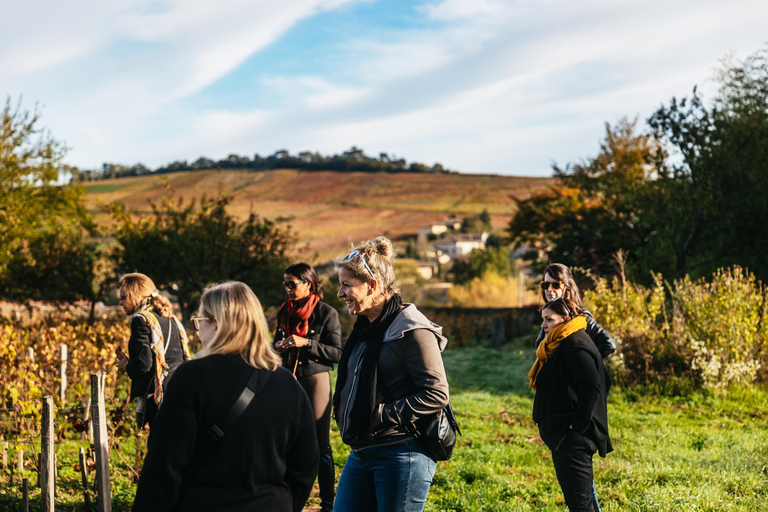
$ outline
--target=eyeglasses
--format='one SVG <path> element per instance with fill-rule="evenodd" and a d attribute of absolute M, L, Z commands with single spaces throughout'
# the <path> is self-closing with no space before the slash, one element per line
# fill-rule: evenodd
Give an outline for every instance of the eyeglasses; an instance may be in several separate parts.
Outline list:
<path fill-rule="evenodd" d="M 357 256 L 359 256 L 364 266 L 372 278 L 375 279 L 374 273 L 373 272 L 367 263 L 361 252 L 357 250 L 355 250 L 348 255 L 342 259 L 341 263 L 347 262 L 351 260 Z"/>
<path fill-rule="evenodd" d="M 540 287 L 542 291 L 546 291 L 550 286 L 555 290 L 559 290 L 563 287 L 563 283 L 559 281 L 543 281 L 540 283 Z"/>
<path fill-rule="evenodd" d="M 293 290 L 297 287 L 299 283 L 304 283 L 307 281 L 303 280 L 298 280 L 300 281 L 285 281 L 284 280 L 283 285 L 286 289 Z"/>
<path fill-rule="evenodd" d="M 203 316 L 196 316 L 190 318 L 191 321 L 195 330 L 199 332 L 199 322 L 202 321 L 207 321 L 209 322 L 213 320 L 213 319 Z"/>

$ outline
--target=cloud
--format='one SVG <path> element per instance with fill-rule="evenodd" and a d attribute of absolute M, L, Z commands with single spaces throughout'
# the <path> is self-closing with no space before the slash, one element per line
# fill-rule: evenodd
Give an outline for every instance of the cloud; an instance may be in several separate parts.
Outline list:
<path fill-rule="evenodd" d="M 370 153 L 387 152 L 430 163 L 436 161 L 461 171 L 548 174 L 551 161 L 568 162 L 596 153 L 605 123 L 625 115 L 642 119 L 670 97 L 688 94 L 693 85 L 704 83 L 721 58 L 732 51 L 742 58 L 764 44 L 768 4 L 760 0 L 701 0 L 695 4 L 645 0 L 540 0 L 431 0 L 416 4 L 363 0 L 222 0 L 215 3 L 202 0 L 73 0 L 67 2 L 39 1 L 9 3 L 0 22 L 0 68 L 3 92 L 43 103 L 43 123 L 73 147 L 69 162 L 92 168 L 104 161 L 136 162 L 157 166 L 173 160 L 259 151 L 263 154 L 279 149 L 338 152 L 357 144 Z M 335 34 L 321 65 L 301 67 L 302 47 L 291 47 L 290 58 L 298 63 L 293 74 L 277 66 L 267 75 L 243 72 L 243 63 L 261 52 L 264 56 L 301 22 L 309 29 L 328 22 L 326 14 L 349 15 L 354 31 L 327 25 L 314 32 Z M 247 106 L 211 99 L 211 86 L 234 78 L 251 82 L 241 86 Z M 410 23 L 383 22 L 377 14 L 388 9 L 401 9 L 387 20 L 408 19 Z"/>

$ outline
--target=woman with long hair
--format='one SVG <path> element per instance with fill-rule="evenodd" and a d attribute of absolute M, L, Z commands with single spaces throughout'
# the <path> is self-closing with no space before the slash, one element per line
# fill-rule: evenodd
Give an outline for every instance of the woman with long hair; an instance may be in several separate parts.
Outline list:
<path fill-rule="evenodd" d="M 586 332 L 587 322 L 582 309 L 571 299 L 559 297 L 545 304 L 542 313 L 542 328 L 547 335 L 536 351 L 536 360 L 529 373 L 529 385 L 535 392 L 533 408 L 533 421 L 538 425 L 540 436 L 551 452 L 556 474 L 570 512 L 599 511 L 594 487 L 592 457 L 596 451 L 603 457 L 613 450 L 608 430 L 607 409 L 607 395 L 608 385 L 604 364 L 595 344 Z"/>
<path fill-rule="evenodd" d="M 318 476 L 319 494 L 322 512 L 329 512 L 333 509 L 335 478 L 334 462 L 330 441 L 331 400 L 332 396 L 330 372 L 339 361 L 342 349 L 340 325 L 337 310 L 322 301 L 323 294 L 316 271 L 308 263 L 298 263 L 289 266 L 284 273 L 284 285 L 288 298 L 279 309 L 277 330 L 274 340 L 275 349 L 282 355 L 283 365 L 294 373 L 299 383 L 309 396 L 314 412 L 316 432 L 320 451 L 320 463 Z"/>
<path fill-rule="evenodd" d="M 122 276 L 119 281 L 118 300 L 124 311 L 131 319 L 127 358 L 120 350 L 117 355 L 117 363 L 119 371 L 127 373 L 131 380 L 130 398 L 137 400 L 136 417 L 138 426 L 142 428 L 147 424 L 151 424 L 162 401 L 167 382 L 180 364 L 191 357 L 188 345 L 187 335 L 181 323 L 173 314 L 172 306 L 169 300 L 158 292 L 153 281 L 146 275 L 139 273 L 130 273 Z"/>
<path fill-rule="evenodd" d="M 585 330 L 594 343 L 603 358 L 607 357 L 616 350 L 616 343 L 609 333 L 596 322 L 593 316 L 582 304 L 579 289 L 568 266 L 557 263 L 552 263 L 545 268 L 543 280 L 540 284 L 541 288 L 541 296 L 545 303 L 560 297 L 573 301 L 581 310 L 587 323 Z M 546 335 L 542 328 L 536 341 L 537 348 Z"/>
<path fill-rule="evenodd" d="M 288 371 L 281 367 L 280 357 L 272 349 L 267 323 L 259 300 L 248 286 L 239 282 L 227 282 L 207 288 L 202 295 L 198 315 L 192 318 L 203 347 L 194 360 L 181 364 L 170 383 L 163 406 L 159 411 L 149 437 L 147 456 L 141 473 L 133 506 L 133 511 L 212 511 L 225 512 L 263 510 L 282 512 L 301 512 L 317 474 L 318 454 L 313 412 L 307 395 Z"/>
<path fill-rule="evenodd" d="M 412 304 L 404 304 L 394 284 L 394 247 L 388 238 L 380 236 L 371 241 L 365 242 L 338 262 L 339 288 L 338 297 L 343 299 L 350 313 L 359 317 L 344 347 L 338 373 L 333 405 L 342 440 L 351 450 L 340 477 L 334 510 L 341 512 L 354 511 L 379 511 L 418 512 L 423 510 L 437 463 L 414 435 L 415 420 L 440 412 L 449 402 L 449 393 L 441 352 L 447 343 L 441 327 L 431 322 Z"/>

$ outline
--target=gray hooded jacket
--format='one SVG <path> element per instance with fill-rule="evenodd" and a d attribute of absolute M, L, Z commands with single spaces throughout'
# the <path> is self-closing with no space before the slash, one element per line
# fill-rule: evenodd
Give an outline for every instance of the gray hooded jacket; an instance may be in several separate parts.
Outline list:
<path fill-rule="evenodd" d="M 387 444 L 408 439 L 413 422 L 420 417 L 434 413 L 446 406 L 449 399 L 448 387 L 441 352 L 447 346 L 447 339 L 442 334 L 442 328 L 429 320 L 412 304 L 406 304 L 385 333 L 377 370 L 377 407 L 374 413 L 374 435 L 371 441 L 361 445 L 352 445 L 353 449 L 359 450 L 371 445 Z M 358 368 L 366 347 L 366 343 L 359 343 L 349 359 L 348 373 L 350 377 L 341 391 L 340 409 L 337 421 L 342 432 L 356 392 L 355 368 Z"/>

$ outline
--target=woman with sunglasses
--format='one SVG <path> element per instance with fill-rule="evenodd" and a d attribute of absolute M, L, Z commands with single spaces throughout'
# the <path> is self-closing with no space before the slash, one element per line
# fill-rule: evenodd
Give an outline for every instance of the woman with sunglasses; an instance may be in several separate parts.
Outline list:
<path fill-rule="evenodd" d="M 423 510 L 437 464 L 412 433 L 416 419 L 439 412 L 448 404 L 449 394 L 441 353 L 447 342 L 440 327 L 430 321 L 412 304 L 403 304 L 394 283 L 394 247 L 388 238 L 381 236 L 364 243 L 338 262 L 339 288 L 338 296 L 343 299 L 350 313 L 358 317 L 353 330 L 344 347 L 339 367 L 333 405 L 342 440 L 352 448 L 340 477 L 334 510 L 339 512 L 358 511 L 417 512 Z"/>
<path fill-rule="evenodd" d="M 573 301 L 582 311 L 587 323 L 586 332 L 597 347 L 601 357 L 605 358 L 616 350 L 616 343 L 609 333 L 602 328 L 595 320 L 593 316 L 582 304 L 579 289 L 569 268 L 563 264 L 553 263 L 546 267 L 544 273 L 544 280 L 540 283 L 542 300 L 546 303 L 560 297 Z M 536 341 L 536 348 L 542 342 L 546 334 L 542 328 Z"/>
<path fill-rule="evenodd" d="M 587 322 L 582 309 L 571 299 L 559 297 L 545 304 L 542 313 L 542 329 L 547 335 L 536 351 L 536 360 L 529 374 L 529 385 L 535 392 L 533 408 L 533 420 L 538 426 L 541 438 L 551 451 L 556 474 L 570 512 L 599 511 L 593 482 L 592 457 L 596 451 L 603 457 L 612 450 L 607 418 L 607 377 L 602 358 L 586 330 Z"/>
<path fill-rule="evenodd" d="M 329 512 L 333 509 L 335 478 L 334 463 L 329 434 L 330 428 L 332 394 L 330 372 L 341 357 L 341 330 L 337 310 L 322 301 L 323 293 L 315 270 L 306 263 L 298 263 L 288 267 L 284 273 L 284 286 L 289 299 L 279 308 L 277 329 L 274 339 L 274 347 L 282 357 L 283 365 L 292 372 L 309 397 L 314 411 L 316 432 L 320 453 L 320 463 L 318 476 L 319 494 L 321 501 L 321 511 Z"/>
<path fill-rule="evenodd" d="M 243 512 L 257 510 L 284 512 L 300 512 L 308 498 L 317 473 L 318 452 L 313 413 L 308 397 L 290 373 L 282 367 L 280 357 L 272 350 L 268 326 L 259 300 L 248 286 L 239 282 L 228 282 L 207 288 L 202 295 L 198 315 L 192 318 L 203 347 L 195 359 L 181 365 L 169 385 L 165 401 L 157 416 L 149 438 L 147 453 L 141 473 L 132 511 L 192 511 Z"/>
<path fill-rule="evenodd" d="M 131 381 L 130 397 L 137 400 L 136 418 L 139 428 L 152 423 L 163 397 L 168 381 L 181 362 L 191 358 L 185 330 L 179 320 L 174 316 L 171 303 L 167 298 L 159 294 L 152 280 L 146 275 L 139 273 L 131 273 L 122 276 L 119 281 L 118 300 L 124 311 L 131 319 L 127 358 L 120 349 L 117 354 L 118 371 L 127 373 Z"/>

